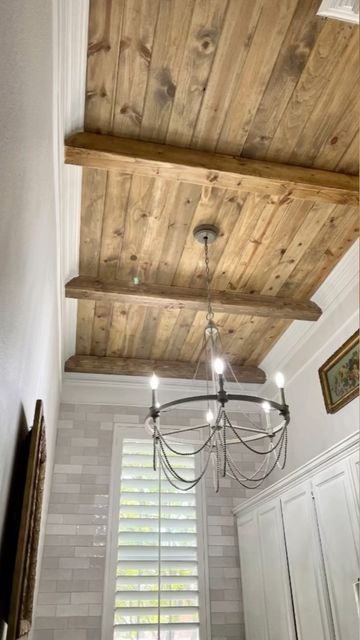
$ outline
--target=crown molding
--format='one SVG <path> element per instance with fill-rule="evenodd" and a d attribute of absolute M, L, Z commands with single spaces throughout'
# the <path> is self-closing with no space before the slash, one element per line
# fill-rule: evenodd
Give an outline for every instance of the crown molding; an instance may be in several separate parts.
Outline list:
<path fill-rule="evenodd" d="M 359 433 L 355 432 L 331 447 L 300 467 L 293 472 L 285 476 L 265 490 L 259 492 L 251 498 L 243 502 L 232 510 L 235 515 L 240 515 L 267 501 L 280 495 L 285 491 L 288 491 L 298 484 L 310 479 L 316 474 L 331 466 L 335 461 L 339 461 L 351 455 L 352 452 L 358 451 L 359 443 Z"/>
<path fill-rule="evenodd" d="M 151 404 L 151 395 L 148 376 L 123 376 L 100 374 L 89 374 L 65 373 L 63 379 L 62 402 L 67 403 L 147 407 Z M 199 395 L 207 392 L 206 382 L 202 381 L 178 379 L 161 379 L 159 391 L 161 404 L 181 397 Z M 253 395 L 258 393 L 262 394 L 263 385 L 228 383 L 227 387 L 228 391 Z M 194 404 L 189 407 L 183 405 L 180 410 L 195 410 Z M 246 413 L 257 412 L 251 407 L 246 409 Z"/>
<path fill-rule="evenodd" d="M 65 299 L 65 282 L 79 273 L 79 250 L 82 170 L 80 167 L 71 167 L 64 164 L 64 139 L 69 133 L 84 128 L 85 98 L 89 4 L 89 0 L 53 0 L 54 22 L 54 93 L 53 116 L 54 123 L 55 177 L 57 208 L 59 253 L 58 257 L 59 307 L 59 317 L 61 341 L 61 364 L 62 372 L 65 360 L 75 351 L 76 322 L 77 302 Z"/>
<path fill-rule="evenodd" d="M 336 266 L 311 299 L 319 305 L 323 312 L 321 317 L 317 322 L 311 323 L 303 321 L 294 321 L 259 365 L 266 373 L 268 379 L 263 388 L 263 394 L 272 397 L 274 390 L 273 376 L 278 369 L 287 371 L 286 381 L 287 385 L 300 371 L 296 363 L 296 355 L 304 351 L 306 346 L 317 333 L 322 331 L 331 316 L 344 305 L 349 309 L 346 322 L 350 326 L 358 323 L 358 305 L 353 302 L 358 300 L 358 276 L 359 254 L 359 241 L 356 241 Z M 324 332 L 321 347 L 325 346 L 326 332 Z M 349 329 L 349 335 L 356 329 Z M 344 324 L 338 328 L 340 332 L 343 328 Z"/>
<path fill-rule="evenodd" d="M 316 15 L 323 17 L 335 19 L 352 23 L 359 24 L 359 0 L 323 0 Z"/>

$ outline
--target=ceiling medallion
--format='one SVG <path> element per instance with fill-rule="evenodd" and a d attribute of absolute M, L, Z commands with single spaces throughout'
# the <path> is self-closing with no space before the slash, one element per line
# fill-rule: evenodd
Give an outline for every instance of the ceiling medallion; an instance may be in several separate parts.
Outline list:
<path fill-rule="evenodd" d="M 154 470 L 159 464 L 159 469 L 173 486 L 184 491 L 191 490 L 205 475 L 212 465 L 215 491 L 219 491 L 221 478 L 229 477 L 248 489 L 257 489 L 276 467 L 284 468 L 287 454 L 287 429 L 290 419 L 289 408 L 285 401 L 284 376 L 279 372 L 274 379 L 279 389 L 279 402 L 238 392 L 243 390 L 223 350 L 219 329 L 215 323 L 211 300 L 209 260 L 209 244 L 215 242 L 219 234 L 218 228 L 213 225 L 200 225 L 193 231 L 194 238 L 204 246 L 204 262 L 207 291 L 207 311 L 201 351 L 195 371 L 194 380 L 200 365 L 206 369 L 205 394 L 181 398 L 161 405 L 158 400 L 159 379 L 154 373 L 150 380 L 152 392 L 152 403 L 144 425 L 152 437 L 154 445 Z M 161 415 L 182 405 L 199 403 L 204 410 L 205 422 L 188 428 L 161 429 Z M 173 468 L 172 458 L 175 454 L 182 456 L 195 455 L 198 459 L 197 476 L 190 478 Z M 253 452 L 257 467 L 253 473 L 246 473 L 248 462 L 244 465 L 243 451 Z M 258 405 L 260 412 L 252 415 L 244 410 L 243 405 Z M 225 387 L 232 381 L 230 392 Z"/>

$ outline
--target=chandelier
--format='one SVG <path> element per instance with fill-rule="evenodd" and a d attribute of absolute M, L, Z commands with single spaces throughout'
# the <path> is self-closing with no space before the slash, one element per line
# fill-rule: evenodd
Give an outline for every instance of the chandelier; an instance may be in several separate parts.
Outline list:
<path fill-rule="evenodd" d="M 158 399 L 159 380 L 155 373 L 151 376 L 152 403 L 144 425 L 153 439 L 153 468 L 158 468 L 176 489 L 187 491 L 196 486 L 205 475 L 209 467 L 212 467 L 215 492 L 219 491 L 221 478 L 229 477 L 248 489 L 257 489 L 276 467 L 283 469 L 286 463 L 287 447 L 287 429 L 290 419 L 289 408 L 285 401 L 284 377 L 280 372 L 276 374 L 275 381 L 279 390 L 279 402 L 261 397 L 232 391 L 244 391 L 223 349 L 219 329 L 214 320 L 211 298 L 209 260 L 209 245 L 218 237 L 219 229 L 209 224 L 196 227 L 193 233 L 195 239 L 204 246 L 204 259 L 207 293 L 207 311 L 202 346 L 194 376 L 195 380 L 201 366 L 206 368 L 205 394 L 177 399 L 161 405 Z M 161 415 L 186 404 L 200 403 L 204 409 L 205 422 L 191 427 L 168 430 L 161 429 Z M 173 465 L 171 460 L 174 455 L 185 456 L 193 455 L 197 457 L 196 474 L 193 478 L 184 477 Z M 241 469 L 241 450 L 253 453 L 256 470 L 250 474 Z M 258 405 L 260 416 L 255 424 L 249 412 L 244 412 L 243 405 Z M 246 423 L 238 418 L 243 415 Z M 198 439 L 190 439 L 196 433 Z M 236 418 L 230 416 L 235 413 Z"/>

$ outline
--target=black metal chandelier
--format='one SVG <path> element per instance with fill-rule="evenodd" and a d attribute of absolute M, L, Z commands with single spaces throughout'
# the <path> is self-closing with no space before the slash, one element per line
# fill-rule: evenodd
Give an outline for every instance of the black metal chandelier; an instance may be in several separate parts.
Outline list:
<path fill-rule="evenodd" d="M 205 363 L 206 377 L 206 394 L 181 398 L 161 405 L 158 400 L 158 392 L 159 380 L 154 373 L 150 380 L 152 392 L 152 403 L 145 422 L 146 428 L 153 438 L 154 451 L 153 462 L 154 469 L 159 465 L 162 472 L 167 479 L 175 488 L 185 491 L 191 490 L 205 475 L 209 467 L 213 466 L 214 489 L 219 492 L 221 477 L 229 477 L 248 489 L 258 488 L 276 467 L 284 468 L 287 454 L 287 429 L 290 419 L 289 408 L 285 401 L 284 384 L 284 376 L 280 373 L 276 374 L 275 379 L 280 395 L 279 402 L 243 393 L 228 393 L 225 385 L 231 381 L 241 387 L 230 363 L 225 356 L 219 330 L 214 321 L 211 299 L 209 261 L 209 245 L 218 238 L 219 230 L 214 225 L 201 225 L 194 230 L 194 238 L 204 245 L 204 259 L 206 278 L 208 306 L 202 346 L 194 377 L 195 379 L 201 362 Z M 190 427 L 163 431 L 161 427 L 161 415 L 183 404 L 201 403 L 205 408 L 205 421 L 201 424 Z M 236 414 L 245 415 L 244 409 L 239 409 L 239 403 L 249 403 L 260 407 L 262 424 L 242 425 L 230 417 L 230 402 L 236 406 Z M 175 455 L 186 456 L 193 455 L 198 457 L 197 474 L 192 478 L 185 477 L 172 467 L 171 457 Z M 256 469 L 254 473 L 246 474 L 240 467 L 241 461 L 237 455 L 239 448 L 253 452 Z M 188 439 L 195 434 L 201 439 Z"/>

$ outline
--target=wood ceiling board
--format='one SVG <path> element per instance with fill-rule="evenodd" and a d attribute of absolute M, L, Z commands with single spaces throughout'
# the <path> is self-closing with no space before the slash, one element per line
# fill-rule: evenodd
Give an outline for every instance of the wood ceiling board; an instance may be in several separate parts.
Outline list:
<path fill-rule="evenodd" d="M 120 135 L 125 135 L 129 137 L 139 137 L 140 135 L 144 105 L 149 76 L 149 71 L 152 54 L 156 26 L 159 12 L 160 0 L 143 0 L 139 2 L 130 1 L 125 2 L 122 23 L 116 81 L 116 92 L 112 122 L 107 127 L 107 131 Z M 111 60 L 109 66 L 115 67 Z"/>
<path fill-rule="evenodd" d="M 191 141 L 194 129 L 212 68 L 220 37 L 226 13 L 227 3 L 222 0 L 198 0 L 195 4 L 181 66 L 176 85 L 176 89 L 165 139 L 168 144 L 183 146 L 188 146 Z"/>
<path fill-rule="evenodd" d="M 76 355 L 69 358 L 65 364 L 65 371 L 72 372 L 98 373 L 120 375 L 151 375 L 155 370 L 159 377 L 176 378 L 193 379 L 195 373 L 196 365 L 188 362 L 159 360 L 149 360 L 137 358 L 133 359 L 121 358 L 103 358 L 95 356 L 86 356 Z M 260 384 L 264 383 L 266 379 L 265 374 L 262 370 L 256 367 L 243 367 L 233 366 L 234 371 L 239 382 Z M 196 378 L 197 380 L 205 379 L 205 371 L 203 366 L 200 366 Z"/>
<path fill-rule="evenodd" d="M 240 74 L 232 92 L 232 98 L 224 120 L 216 146 L 217 152 L 236 154 L 240 155 L 258 108 L 279 54 L 285 36 L 297 5 L 297 0 L 274 0 L 262 2 L 262 9 Z"/>
<path fill-rule="evenodd" d="M 319 36 L 315 46 L 282 115 L 275 133 L 271 139 L 265 158 L 287 163 L 292 157 L 295 162 L 299 161 L 293 151 L 299 136 L 304 136 L 304 143 L 308 142 L 311 146 L 313 132 L 307 130 L 306 124 L 321 97 L 322 93 L 327 87 L 330 81 L 334 83 L 340 82 L 341 76 L 347 73 L 345 61 L 354 56 L 358 60 L 358 55 L 354 50 L 358 42 L 358 35 L 352 25 L 333 21 L 327 21 Z M 317 126 L 321 126 L 327 110 L 327 104 L 324 111 L 318 115 Z M 346 94 L 341 97 L 344 102 L 348 101 Z M 340 76 L 335 70 L 339 71 L 339 65 L 341 72 Z M 312 164 L 310 159 L 308 165 Z"/>
<path fill-rule="evenodd" d="M 79 276 L 66 283 L 65 292 L 66 298 L 85 299 L 90 299 L 107 303 L 134 304 L 141 306 L 180 310 L 186 308 L 197 311 L 207 311 L 208 305 L 206 289 L 183 288 L 179 287 L 150 284 L 141 284 L 136 285 L 125 282 L 100 280 L 83 276 Z M 222 292 L 213 290 L 211 295 L 213 311 L 219 313 L 241 315 L 250 315 L 307 320 L 317 320 L 321 314 L 321 310 L 315 303 L 307 301 L 296 301 L 278 297 L 241 294 L 231 291 Z"/>
<path fill-rule="evenodd" d="M 311 239 L 304 253 L 289 277 L 284 283 L 279 293 L 282 295 L 298 297 L 311 296 L 329 274 L 333 268 L 350 247 L 359 238 L 359 221 L 358 210 L 351 207 L 335 207 L 324 223 L 319 233 Z"/>
<path fill-rule="evenodd" d="M 124 2 L 92 1 L 90 5 L 89 54 L 87 86 L 86 129 L 126 136 L 144 138 L 145 130 L 140 128 L 144 121 L 151 139 L 188 145 L 205 150 L 215 150 L 221 133 L 225 152 L 230 152 L 236 143 L 238 154 L 241 150 L 240 139 L 236 142 L 237 133 L 242 137 L 248 125 L 248 109 L 241 108 L 230 122 L 229 107 L 243 97 L 237 93 L 252 69 L 252 85 L 244 96 L 253 103 L 252 92 L 258 104 L 242 153 L 262 160 L 275 134 L 280 155 L 271 152 L 271 159 L 288 161 L 294 139 L 287 133 L 289 120 L 302 128 L 321 94 L 350 43 L 358 43 L 357 26 L 319 18 L 316 14 L 316 0 L 281 1 L 278 14 L 273 8 L 273 3 L 266 0 L 249 1 L 245 0 L 181 2 L 177 0 L 166 2 L 135 0 Z M 180 6 L 182 11 L 180 25 L 188 25 L 180 36 L 187 40 L 180 52 L 167 47 Z M 151 123 L 154 110 L 171 112 L 165 139 L 158 128 L 157 118 Z M 235 129 L 235 136 L 224 140 L 224 124 L 228 113 L 228 121 Z M 203 66 L 208 65 L 209 57 L 213 57 L 206 84 Z M 188 86 L 192 94 L 184 108 L 182 96 L 189 95 Z M 201 84 L 203 96 L 199 105 L 197 90 Z M 267 27 L 267 32 L 263 42 L 258 33 Z M 261 58 L 261 48 L 266 41 L 266 53 Z M 304 128 L 303 134 L 311 143 L 311 136 Z M 258 147 L 252 143 L 257 137 L 262 142 Z M 191 140 L 191 121 L 196 122 Z M 346 92 L 342 97 L 344 104 L 349 100 Z M 178 135 L 186 131 L 184 141 Z M 268 72 L 264 83 L 264 67 Z M 171 70 L 167 62 L 170 55 Z M 274 63 L 266 68 L 270 59 Z M 327 137 L 333 137 L 330 129 Z"/>
<path fill-rule="evenodd" d="M 242 156 L 264 158 L 271 140 L 274 135 L 291 96 L 297 84 L 325 22 L 320 20 L 313 20 L 319 5 L 318 0 L 298 2 L 298 3 L 287 31 L 264 93 L 242 150 Z"/>
<path fill-rule="evenodd" d="M 359 130 L 357 130 L 349 146 L 341 158 L 338 162 L 336 166 L 336 170 L 339 171 L 352 174 L 355 174 L 359 172 L 358 166 L 358 162 L 360 145 L 360 141 Z"/>
<path fill-rule="evenodd" d="M 65 155 L 65 163 L 100 169 L 119 171 L 137 176 L 152 178 L 160 178 L 210 187 L 214 186 L 225 189 L 237 189 L 295 198 L 355 204 L 359 201 L 358 191 L 359 182 L 357 177 L 304 167 L 266 162 L 169 146 L 85 132 L 81 132 L 72 135 L 66 140 Z"/>
<path fill-rule="evenodd" d="M 128 138 L 143 138 L 206 151 L 224 150 L 262 161 L 282 162 L 357 175 L 358 166 L 357 72 L 351 71 L 358 63 L 358 27 L 316 17 L 317 0 L 287 0 L 280 5 L 281 21 L 269 15 L 266 61 L 261 58 L 261 29 L 265 29 L 269 0 L 194 0 L 185 2 L 149 0 L 91 0 L 85 129 Z M 80 274 L 103 279 L 132 282 L 133 276 L 148 284 L 181 285 L 202 290 L 204 284 L 201 247 L 193 246 L 192 230 L 197 222 L 215 221 L 224 234 L 213 247 L 211 263 L 212 287 L 223 291 L 272 295 L 296 299 L 309 299 L 359 233 L 356 207 L 323 202 L 298 201 L 278 202 L 282 197 L 180 182 L 169 184 L 165 194 L 164 180 L 84 168 L 80 264 Z M 161 309 L 154 318 L 151 308 L 130 304 L 112 304 L 99 310 L 93 301 L 78 300 L 77 353 L 90 354 L 95 345 L 108 355 L 131 358 L 145 351 L 150 359 L 180 360 L 185 357 L 193 360 L 201 346 L 203 311 Z M 233 361 L 257 364 L 290 323 L 286 320 L 217 314 L 226 349 Z M 176 34 L 182 51 L 167 51 L 181 6 L 182 33 Z M 247 87 L 252 80 L 248 95 L 238 93 L 239 87 Z"/>
<path fill-rule="evenodd" d="M 107 132 L 111 130 L 114 112 L 116 89 L 116 78 L 121 42 L 120 36 L 125 4 L 125 0 L 91 0 L 89 7 L 88 60 L 87 67 L 86 92 L 85 129 L 101 132 Z"/>
<path fill-rule="evenodd" d="M 77 308 L 77 321 L 76 344 L 76 353 L 78 354 L 87 355 L 91 353 L 91 345 L 92 337 L 93 321 L 95 310 L 95 301 L 91 301 L 79 300 Z"/>
<path fill-rule="evenodd" d="M 351 142 L 353 130 L 353 122 L 358 122 L 359 86 L 359 61 L 357 53 L 360 44 L 352 39 L 344 54 L 336 63 L 334 71 L 308 117 L 303 127 L 299 126 L 297 133 L 293 139 L 293 148 L 289 160 L 293 164 L 309 163 L 314 167 L 315 165 L 330 168 L 331 163 L 326 161 L 326 157 L 323 158 L 323 163 L 316 163 L 316 159 L 327 140 L 332 140 L 334 148 L 333 165 L 336 164 L 336 158 L 340 157 Z M 347 115 L 348 121 L 342 135 L 338 127 Z M 345 67 L 347 73 L 342 73 Z M 346 103 L 343 96 L 347 96 Z"/>
<path fill-rule="evenodd" d="M 322 136 L 323 142 L 321 148 L 317 152 L 313 162 L 313 167 L 327 166 L 329 169 L 339 171 L 346 167 L 346 155 L 349 154 L 352 160 L 358 156 L 352 147 L 353 140 L 356 140 L 358 151 L 358 133 L 354 137 L 353 130 L 353 122 L 359 122 L 359 105 L 360 85 L 359 78 L 354 77 L 354 88 L 349 100 L 344 106 L 342 111 L 338 110 L 341 115 L 337 118 L 332 130 L 333 134 L 330 138 L 326 133 Z M 353 164 L 346 168 L 348 173 L 356 173 L 358 167 Z M 341 153 L 342 154 L 340 161 L 338 160 Z"/>
<path fill-rule="evenodd" d="M 197 117 L 191 141 L 191 147 L 210 151 L 215 151 L 217 141 L 221 132 L 222 124 L 231 102 L 233 88 L 242 70 L 249 46 L 254 35 L 261 10 L 261 3 L 257 0 L 253 2 L 243 2 L 240 10 L 238 0 L 229 0 L 226 14 L 211 70 Z M 172 132 L 170 129 L 167 142 L 171 143 Z"/>

